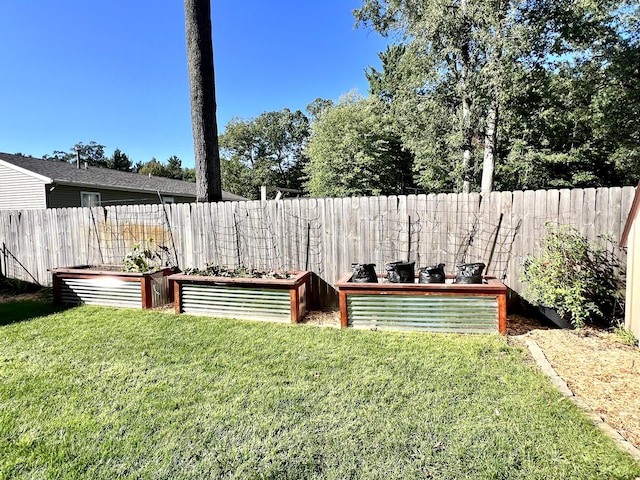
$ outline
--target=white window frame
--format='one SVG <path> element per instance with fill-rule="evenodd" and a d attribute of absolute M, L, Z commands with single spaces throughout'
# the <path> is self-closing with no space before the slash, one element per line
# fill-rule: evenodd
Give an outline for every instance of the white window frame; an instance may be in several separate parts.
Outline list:
<path fill-rule="evenodd" d="M 175 198 L 172 196 L 163 196 L 162 199 L 163 203 L 166 204 L 171 204 L 175 203 Z"/>
<path fill-rule="evenodd" d="M 101 196 L 100 192 L 82 191 L 80 192 L 81 202 L 81 207 L 92 207 L 101 205 Z"/>

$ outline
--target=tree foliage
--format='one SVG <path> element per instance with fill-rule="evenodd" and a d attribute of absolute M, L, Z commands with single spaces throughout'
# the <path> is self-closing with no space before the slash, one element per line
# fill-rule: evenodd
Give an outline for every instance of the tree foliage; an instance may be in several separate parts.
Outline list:
<path fill-rule="evenodd" d="M 312 196 L 335 196 L 372 195 L 401 193 L 404 179 L 410 168 L 410 155 L 402 149 L 390 118 L 379 111 L 375 101 L 370 101 L 353 94 L 345 97 L 334 107 L 324 109 L 312 127 L 312 133 L 308 148 L 309 162 L 305 170 L 308 177 L 306 187 Z"/>
<path fill-rule="evenodd" d="M 334 102 L 331 100 L 318 97 L 313 101 L 307 105 L 306 110 L 309 115 L 309 118 L 313 121 L 317 120 L 323 111 L 334 106 Z"/>
<path fill-rule="evenodd" d="M 257 198 L 261 185 L 300 190 L 302 186 L 302 170 L 306 161 L 305 148 L 309 133 L 309 120 L 300 110 L 292 111 L 287 108 L 279 111 L 265 112 L 256 118 L 246 119 L 234 118 L 226 125 L 224 133 L 220 136 L 222 177 L 225 190 L 251 198 Z"/>
<path fill-rule="evenodd" d="M 127 154 L 116 148 L 111 158 L 105 154 L 105 146 L 94 141 L 91 141 L 86 144 L 82 142 L 77 143 L 67 151 L 56 150 L 50 155 L 44 155 L 42 159 L 56 161 L 62 161 L 70 163 L 75 163 L 79 161 L 82 168 L 85 163 L 89 166 L 114 169 L 129 172 L 133 170 L 133 165 Z"/>
<path fill-rule="evenodd" d="M 42 157 L 46 160 L 62 161 L 70 163 L 75 163 L 79 160 L 81 163 L 81 167 L 86 161 L 87 165 L 108 168 L 110 159 L 105 156 L 105 146 L 91 140 L 87 145 L 82 142 L 77 143 L 67 151 L 55 150 L 52 155 L 45 155 Z"/>
<path fill-rule="evenodd" d="M 637 183 L 640 179 L 640 124 L 635 113 L 640 110 L 640 48 L 626 46 L 619 52 L 602 52 L 602 57 L 582 59 L 576 62 L 561 62 L 554 71 L 523 72 L 520 90 L 511 97 L 510 116 L 504 126 L 504 136 L 510 140 L 510 148 L 505 154 L 505 160 L 498 170 L 499 186 L 503 189 L 557 187 L 595 187 Z M 521 175 L 528 171 L 531 175 Z"/>
<path fill-rule="evenodd" d="M 195 182 L 195 179 L 193 169 L 183 169 L 181 160 L 176 156 L 170 156 L 166 163 L 161 162 L 154 158 L 140 166 L 138 173 L 142 174 L 168 178 L 179 180 L 185 180 Z"/>
<path fill-rule="evenodd" d="M 403 125 L 414 126 L 417 119 L 421 127 L 417 137 L 410 129 L 403 132 L 407 144 L 412 143 L 419 167 L 424 169 L 424 177 L 418 179 L 423 186 L 433 188 L 434 162 L 456 162 L 457 181 L 451 188 L 467 191 L 474 182 L 473 167 L 478 161 L 477 139 L 484 138 L 488 112 L 496 112 L 499 107 L 498 91 L 501 81 L 502 63 L 507 55 L 504 39 L 511 31 L 505 20 L 508 14 L 509 3 L 486 0 L 469 3 L 465 0 L 424 2 L 415 0 L 394 0 L 387 2 L 367 0 L 361 9 L 354 12 L 358 21 L 371 26 L 384 36 L 397 31 L 407 44 L 389 48 L 383 58 L 383 73 L 371 71 L 369 79 L 374 89 L 382 92 L 395 103 L 394 109 L 396 117 L 411 116 L 413 121 L 399 121 Z"/>
<path fill-rule="evenodd" d="M 195 182 L 195 168 L 183 168 L 181 159 L 174 155 L 168 158 L 166 164 L 153 158 L 147 162 L 138 162 L 134 164 L 127 154 L 117 148 L 110 157 L 105 154 L 105 146 L 93 141 L 86 144 L 79 142 L 67 152 L 63 151 L 54 151 L 52 155 L 43 155 L 44 160 L 61 161 L 76 163 L 79 151 L 81 166 L 86 162 L 88 166 L 95 166 L 129 172 L 136 172 L 141 174 Z"/>
<path fill-rule="evenodd" d="M 119 149 L 116 149 L 113 154 L 111 158 L 108 159 L 106 166 L 109 168 L 128 172 L 132 171 L 132 163 L 126 154 Z"/>
<path fill-rule="evenodd" d="M 638 5 L 599 0 L 588 2 L 549 0 L 518 2 L 473 1 L 364 0 L 361 8 L 353 12 L 357 21 L 380 33 L 401 40 L 381 53 L 382 71 L 370 68 L 367 73 L 371 94 L 384 103 L 395 123 L 403 144 L 415 157 L 416 182 L 427 190 L 463 190 L 467 181 L 472 188 L 479 188 L 481 171 L 492 170 L 495 162 L 498 188 L 530 188 L 534 186 L 589 186 L 634 181 L 628 174 L 638 175 L 638 86 Z M 517 175 L 522 170 L 529 172 L 527 176 Z"/>

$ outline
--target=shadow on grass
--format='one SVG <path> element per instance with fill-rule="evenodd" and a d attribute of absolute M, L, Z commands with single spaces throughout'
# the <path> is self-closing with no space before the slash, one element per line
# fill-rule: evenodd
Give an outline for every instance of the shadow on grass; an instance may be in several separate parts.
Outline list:
<path fill-rule="evenodd" d="M 39 317 L 67 310 L 70 306 L 57 306 L 47 300 L 30 299 L 26 300 L 15 300 L 4 303 L 0 303 L 0 327 L 11 324 L 30 320 Z"/>

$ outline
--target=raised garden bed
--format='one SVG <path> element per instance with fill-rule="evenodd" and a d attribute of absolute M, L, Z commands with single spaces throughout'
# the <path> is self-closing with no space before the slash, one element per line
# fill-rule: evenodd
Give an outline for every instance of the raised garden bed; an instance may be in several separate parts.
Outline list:
<path fill-rule="evenodd" d="M 484 277 L 482 284 L 453 284 L 453 276 L 447 275 L 446 283 L 387 283 L 381 276 L 378 283 L 356 283 L 351 281 L 352 273 L 341 278 L 335 285 L 339 292 L 341 327 L 434 331 L 439 332 L 479 333 L 499 332 L 506 335 L 506 299 L 507 287 L 494 277 Z"/>
<path fill-rule="evenodd" d="M 310 272 L 306 271 L 289 272 L 288 278 L 237 278 L 214 276 L 176 274 L 169 276 L 169 281 L 173 286 L 175 311 L 178 313 L 258 320 L 265 320 L 297 323 L 307 314 L 310 285 Z"/>
<path fill-rule="evenodd" d="M 176 271 L 171 267 L 158 269 L 146 272 L 121 272 L 119 266 L 108 266 L 80 265 L 70 267 L 56 268 L 51 270 L 53 277 L 53 299 L 56 304 L 77 304 L 81 303 L 101 305 L 148 309 L 162 306 L 170 302 L 170 294 L 167 277 Z"/>

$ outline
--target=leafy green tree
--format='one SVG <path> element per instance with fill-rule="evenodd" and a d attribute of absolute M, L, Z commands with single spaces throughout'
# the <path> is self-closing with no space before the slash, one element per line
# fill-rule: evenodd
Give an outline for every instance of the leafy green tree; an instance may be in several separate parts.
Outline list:
<path fill-rule="evenodd" d="M 183 179 L 184 181 L 188 181 L 194 183 L 196 182 L 196 175 L 195 168 L 184 168 L 183 171 Z"/>
<path fill-rule="evenodd" d="M 459 159 L 459 177 L 457 188 L 468 192 L 473 182 L 472 168 L 477 150 L 474 145 L 475 139 L 485 137 L 482 120 L 487 121 L 498 108 L 495 88 L 489 85 L 498 83 L 504 51 L 504 37 L 510 34 L 506 20 L 510 3 L 488 0 L 469 3 L 465 0 L 449 2 L 426 2 L 415 0 L 393 0 L 385 2 L 377 0 L 366 0 L 362 8 L 354 12 L 358 21 L 371 26 L 384 36 L 397 31 L 406 40 L 406 45 L 388 49 L 382 61 L 390 75 L 371 73 L 368 80 L 388 98 L 395 99 L 401 105 L 397 114 L 409 114 L 421 110 L 428 114 L 427 121 L 442 125 L 443 119 L 449 127 L 444 143 L 441 136 L 424 137 L 421 142 L 426 150 L 413 152 L 425 162 L 433 162 L 432 155 L 436 152 L 448 159 L 456 155 Z M 494 123 L 486 126 L 490 136 L 488 143 L 494 142 L 491 130 L 496 128 Z M 442 129 L 431 127 L 426 131 L 434 134 Z M 423 179 L 421 183 L 431 183 L 430 175 L 426 174 L 428 181 Z"/>
<path fill-rule="evenodd" d="M 167 177 L 166 167 L 159 161 L 155 158 L 152 158 L 151 160 L 145 163 L 138 169 L 138 173 L 145 175 L 150 175 L 158 177 Z"/>
<path fill-rule="evenodd" d="M 140 169 L 144 166 L 144 163 L 140 161 L 136 161 L 132 166 L 132 167 L 131 171 L 135 173 L 139 173 Z"/>
<path fill-rule="evenodd" d="M 91 141 L 87 144 L 80 142 L 73 146 L 68 152 L 62 151 L 54 151 L 52 155 L 44 155 L 44 159 L 48 160 L 63 161 L 70 163 L 76 163 L 79 155 L 81 164 L 85 162 L 89 165 L 98 167 L 109 168 L 109 158 L 105 156 L 105 146 L 97 143 L 95 141 Z"/>
<path fill-rule="evenodd" d="M 308 179 L 306 186 L 312 196 L 330 196 L 373 195 L 402 193 L 405 174 L 410 173 L 411 155 L 402 149 L 389 117 L 381 114 L 377 108 L 375 100 L 367 100 L 353 94 L 343 98 L 335 107 L 324 110 L 312 127 L 312 133 L 308 148 L 309 162 L 305 169 Z"/>
<path fill-rule="evenodd" d="M 182 169 L 182 161 L 176 156 L 172 156 L 167 160 L 166 164 L 153 158 L 148 162 L 141 165 L 137 171 L 142 174 L 168 178 L 179 180 L 187 180 L 195 182 L 195 169 Z"/>
<path fill-rule="evenodd" d="M 76 152 L 80 151 L 80 160 L 86 162 L 90 165 L 100 167 L 109 167 L 109 162 L 108 157 L 105 156 L 105 146 L 98 144 L 94 141 L 92 141 L 85 145 L 81 142 L 75 145 L 74 149 Z M 73 159 L 70 160 L 73 164 Z"/>
<path fill-rule="evenodd" d="M 261 148 L 260 136 L 254 119 L 246 120 L 234 117 L 226 126 L 224 132 L 220 137 L 221 155 L 221 167 L 223 188 L 227 191 L 253 199 L 258 198 L 260 185 L 272 183 L 268 163 L 260 158 Z"/>
<path fill-rule="evenodd" d="M 224 190 L 250 199 L 258 199 L 258 191 L 254 181 L 253 172 L 251 168 L 238 157 L 232 157 L 228 159 L 223 157 L 221 160 L 222 184 Z"/>
<path fill-rule="evenodd" d="M 181 159 L 174 155 L 168 158 L 167 163 L 165 167 L 166 175 L 169 178 L 181 180 L 185 179 L 184 178 L 184 173 L 182 168 L 182 164 Z"/>
<path fill-rule="evenodd" d="M 317 120 L 323 111 L 334 106 L 334 101 L 327 99 L 323 99 L 318 97 L 312 102 L 307 105 L 306 110 L 311 121 Z"/>
<path fill-rule="evenodd" d="M 57 150 L 55 150 L 51 155 L 47 154 L 43 155 L 42 157 L 44 160 L 53 161 L 69 162 L 70 158 L 68 155 L 68 152 Z"/>
<path fill-rule="evenodd" d="M 498 168 L 498 186 L 503 189 L 565 187 L 591 187 L 636 184 L 640 178 L 640 129 L 635 112 L 640 110 L 639 78 L 640 50 L 639 45 L 631 42 L 632 35 L 616 34 L 606 42 L 596 42 L 589 55 L 559 62 L 554 70 L 518 71 L 518 87 L 511 96 L 503 124 L 503 135 L 511 149 L 505 153 L 505 163 Z"/>
<path fill-rule="evenodd" d="M 519 125 L 513 112 L 514 98 L 524 99 L 521 94 L 528 91 L 534 101 L 537 93 L 527 81 L 540 75 L 553 77 L 562 63 L 568 59 L 582 65 L 593 61 L 600 69 L 613 62 L 604 52 L 628 51 L 623 43 L 633 43 L 637 37 L 630 25 L 637 25 L 637 6 L 624 6 L 624 21 L 617 20 L 619 3 L 599 0 L 586 3 L 555 0 L 534 0 L 530 2 L 496 2 L 492 0 L 440 2 L 426 2 L 419 0 L 363 0 L 363 7 L 353 12 L 358 22 L 372 27 L 382 35 L 393 35 L 401 40 L 401 45 L 393 45 L 381 55 L 383 70 L 370 69 L 368 75 L 371 92 L 388 105 L 390 113 L 395 120 L 404 145 L 415 155 L 417 181 L 425 188 L 465 190 L 479 186 L 485 191 L 491 188 L 494 167 L 499 157 L 506 158 L 510 153 L 510 145 L 524 141 L 533 148 L 529 153 L 540 154 L 538 147 L 513 134 L 522 127 L 535 138 L 538 133 L 534 125 Z M 553 99 L 564 95 L 567 91 L 553 88 Z M 574 69 L 572 78 L 579 83 L 582 73 Z M 529 108 L 528 116 L 536 116 L 537 110 Z M 581 115 L 571 104 L 568 111 Z M 552 149 L 551 155 L 568 152 Z M 533 105 L 523 102 L 525 108 Z"/>
<path fill-rule="evenodd" d="M 302 169 L 306 161 L 305 148 L 309 132 L 309 119 L 300 111 L 292 111 L 287 108 L 279 111 L 266 112 L 254 119 L 244 119 L 234 118 L 227 124 L 224 133 L 220 136 L 224 189 L 250 198 L 258 198 L 260 185 L 300 189 L 303 181 Z M 248 171 L 239 168 L 243 164 L 251 175 L 239 174 Z"/>
<path fill-rule="evenodd" d="M 107 163 L 107 167 L 113 169 L 129 172 L 132 171 L 132 163 L 128 156 L 119 149 L 116 149 L 113 154 L 111 158 L 108 159 Z"/>

